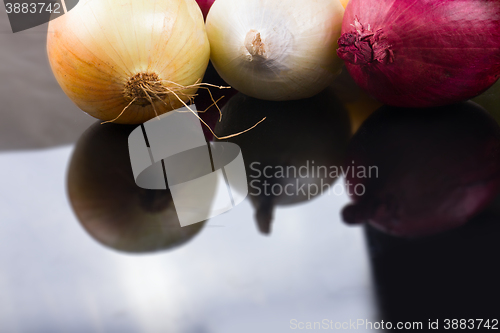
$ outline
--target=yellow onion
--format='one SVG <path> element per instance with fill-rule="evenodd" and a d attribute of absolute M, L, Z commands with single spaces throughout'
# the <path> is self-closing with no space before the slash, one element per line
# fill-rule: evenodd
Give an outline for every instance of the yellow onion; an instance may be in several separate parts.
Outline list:
<path fill-rule="evenodd" d="M 277 101 L 290 100 L 312 97 L 326 88 L 339 72 L 342 62 L 336 54 L 344 10 L 339 0 L 317 0 L 313 1 L 295 0 L 216 0 L 209 11 L 206 23 L 211 49 L 211 59 L 220 76 L 230 85 L 239 91 L 254 98 Z"/>
<path fill-rule="evenodd" d="M 192 99 L 198 88 L 208 63 L 210 49 L 201 12 L 195 0 L 83 0 L 70 12 L 49 22 L 47 48 L 50 65 L 57 80 L 64 91 L 83 111 L 98 119 L 131 124 L 142 123 L 160 114 L 176 109 Z"/>
<path fill-rule="evenodd" d="M 376 110 L 382 106 L 383 104 L 379 102 L 368 94 L 357 85 L 345 67 L 343 66 L 341 74 L 335 79 L 331 87 L 335 95 L 339 100 L 348 112 L 351 122 L 351 129 L 353 134 L 355 134 L 364 121 Z"/>

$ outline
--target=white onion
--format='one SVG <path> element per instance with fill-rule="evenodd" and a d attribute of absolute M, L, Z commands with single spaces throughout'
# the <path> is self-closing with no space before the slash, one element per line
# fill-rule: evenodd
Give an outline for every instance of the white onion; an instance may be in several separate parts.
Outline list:
<path fill-rule="evenodd" d="M 279 101 L 306 98 L 315 95 L 328 86 L 339 72 L 342 62 L 336 55 L 337 43 L 340 33 L 344 9 L 339 0 L 217 0 L 209 11 L 206 26 L 211 48 L 211 59 L 220 76 L 229 84 L 241 92 L 256 98 Z"/>

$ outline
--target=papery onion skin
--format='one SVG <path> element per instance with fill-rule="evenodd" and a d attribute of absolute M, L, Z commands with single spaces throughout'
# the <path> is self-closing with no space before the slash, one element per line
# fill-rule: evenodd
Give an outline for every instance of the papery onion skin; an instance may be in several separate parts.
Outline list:
<path fill-rule="evenodd" d="M 178 85 L 189 86 L 201 81 L 209 60 L 210 49 L 201 12 L 194 0 L 90 0 L 79 3 L 73 10 L 49 23 L 47 46 L 48 55 L 51 67 L 58 82 L 68 97 L 84 111 L 96 118 L 109 121 L 115 119 L 133 99 L 127 85 L 134 77 L 138 80 L 143 77 L 147 84 L 157 80 L 155 89 L 174 88 L 180 89 Z M 129 106 L 115 122 L 129 124 L 143 123 L 155 116 L 155 108 L 158 114 L 165 113 L 184 105 L 172 94 L 160 96 L 166 103 L 153 96 L 154 108 L 145 95 Z M 189 96 L 195 94 L 197 87 L 177 90 L 177 95 L 185 102 L 189 101 Z"/>
<path fill-rule="evenodd" d="M 293 100 L 311 97 L 325 89 L 333 80 L 340 70 L 342 62 L 336 54 L 337 45 L 344 9 L 339 1 L 324 0 L 308 1 L 289 0 L 284 2 L 280 0 L 216 0 L 208 15 L 206 25 L 211 48 L 211 60 L 221 77 L 238 91 L 255 98 L 276 101 Z"/>
<path fill-rule="evenodd" d="M 360 86 L 384 104 L 405 107 L 427 107 L 445 105 L 469 99 L 481 93 L 498 80 L 500 73 L 500 1 L 482 0 L 432 0 L 420 1 L 398 0 L 351 0 L 346 8 L 339 45 L 338 54 L 344 60 L 351 75 Z"/>

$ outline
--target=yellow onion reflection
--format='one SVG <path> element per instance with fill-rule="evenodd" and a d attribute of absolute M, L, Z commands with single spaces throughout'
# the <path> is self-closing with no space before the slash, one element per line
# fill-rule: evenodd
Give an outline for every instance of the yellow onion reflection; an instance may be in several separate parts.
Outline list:
<path fill-rule="evenodd" d="M 96 123 L 87 130 L 78 141 L 69 165 L 68 178 L 68 194 L 73 209 L 82 226 L 95 240 L 104 245 L 120 251 L 131 252 L 147 252 L 170 249 L 185 243 L 199 233 L 206 222 L 203 222 L 184 227 L 180 225 L 172 198 L 169 190 L 152 190 L 139 188 L 134 180 L 128 152 L 128 136 L 135 126 L 108 124 L 103 125 Z"/>

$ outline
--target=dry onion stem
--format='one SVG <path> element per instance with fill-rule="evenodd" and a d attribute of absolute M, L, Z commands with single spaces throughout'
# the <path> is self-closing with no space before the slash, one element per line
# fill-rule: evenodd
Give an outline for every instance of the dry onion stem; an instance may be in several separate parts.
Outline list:
<path fill-rule="evenodd" d="M 159 101 L 169 108 L 174 109 L 171 99 L 171 94 L 186 107 L 190 111 L 175 111 L 178 112 L 192 112 L 209 130 L 218 140 L 227 139 L 244 133 L 251 130 L 266 119 L 265 117 L 250 128 L 240 132 L 226 136 L 218 137 L 210 127 L 197 113 L 204 113 L 210 108 L 215 105 L 219 113 L 219 122 L 222 118 L 222 114 L 221 110 L 217 104 L 224 96 L 220 97 L 218 100 L 214 100 L 212 93 L 208 87 L 212 87 L 220 89 L 226 89 L 232 87 L 224 86 L 219 86 L 207 83 L 200 83 L 200 78 L 193 84 L 185 86 L 168 80 L 160 80 L 156 74 L 140 73 L 130 79 L 125 86 L 124 93 L 125 97 L 131 100 L 129 104 L 122 110 L 118 116 L 111 120 L 102 122 L 101 124 L 110 123 L 115 121 L 122 116 L 127 109 L 134 103 L 142 105 L 151 104 L 156 116 L 159 117 L 158 113 L 155 107 L 153 98 Z M 186 94 L 184 91 L 191 88 L 206 89 L 210 96 L 212 103 L 209 107 L 202 111 L 194 111 L 179 95 L 188 99 L 190 104 L 193 103 L 197 94 Z M 164 84 L 165 83 L 171 85 L 171 87 Z M 168 98 L 168 103 L 164 100 Z"/>

